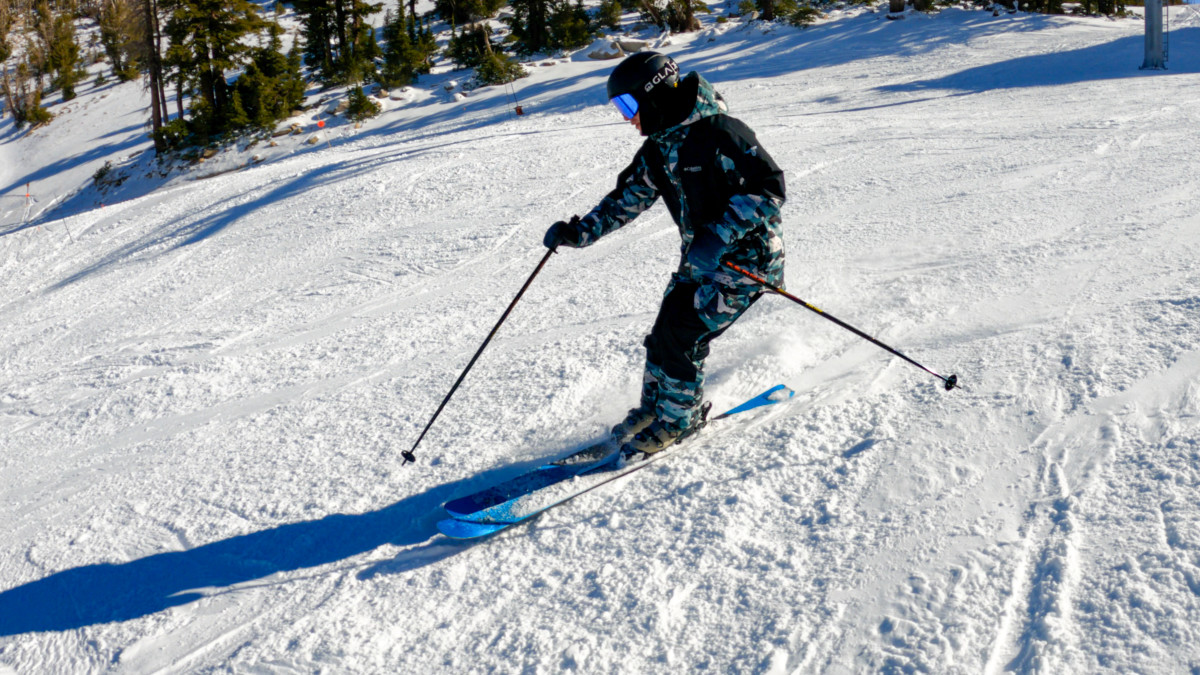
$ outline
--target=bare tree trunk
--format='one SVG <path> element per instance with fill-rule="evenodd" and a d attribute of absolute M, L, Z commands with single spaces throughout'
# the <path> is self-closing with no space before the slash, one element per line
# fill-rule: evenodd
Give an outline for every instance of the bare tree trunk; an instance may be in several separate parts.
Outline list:
<path fill-rule="evenodd" d="M 153 29 L 155 40 L 153 47 L 153 53 L 152 57 L 157 64 L 158 74 L 159 94 L 159 98 L 163 123 L 165 124 L 170 117 L 165 85 L 166 78 L 162 70 L 161 47 L 161 40 L 162 34 L 159 14 L 156 0 L 152 16 L 154 24 Z M 182 110 L 179 115 L 182 117 Z"/>
<path fill-rule="evenodd" d="M 896 14 L 903 13 L 905 8 L 905 0 L 889 0 L 889 13 Z"/>
<path fill-rule="evenodd" d="M 662 13 L 658 10 L 647 0 L 640 0 L 640 4 L 644 10 L 651 18 L 654 23 L 661 28 L 666 28 L 666 22 Z"/>
<path fill-rule="evenodd" d="M 166 150 L 165 143 L 159 133 L 164 125 L 163 111 L 164 107 L 161 95 L 162 67 L 160 49 L 160 36 L 158 29 L 156 0 L 144 0 L 143 7 L 145 16 L 146 46 L 149 59 L 147 66 L 148 83 L 151 94 L 151 120 L 155 149 L 159 152 Z"/>

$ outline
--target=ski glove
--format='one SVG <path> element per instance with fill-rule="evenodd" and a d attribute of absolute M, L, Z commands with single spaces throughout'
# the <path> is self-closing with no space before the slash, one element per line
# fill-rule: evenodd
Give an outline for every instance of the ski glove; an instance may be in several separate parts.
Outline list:
<path fill-rule="evenodd" d="M 562 245 L 574 248 L 580 248 L 580 219 L 576 214 L 569 221 L 559 221 L 550 226 L 544 237 L 543 243 L 547 248 L 552 250 Z"/>
<path fill-rule="evenodd" d="M 711 278 L 719 269 L 721 256 L 725 247 L 725 242 L 708 228 L 700 228 L 695 232 L 693 240 L 687 251 L 687 260 L 689 264 L 699 275 Z"/>

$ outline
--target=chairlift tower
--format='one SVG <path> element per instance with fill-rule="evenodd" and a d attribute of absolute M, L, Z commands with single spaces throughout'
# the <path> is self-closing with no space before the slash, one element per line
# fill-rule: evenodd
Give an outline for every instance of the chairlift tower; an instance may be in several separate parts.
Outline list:
<path fill-rule="evenodd" d="M 1146 0 L 1144 7 L 1145 29 L 1145 56 L 1141 69 L 1166 70 L 1166 55 L 1164 35 L 1164 5 L 1170 0 Z"/>

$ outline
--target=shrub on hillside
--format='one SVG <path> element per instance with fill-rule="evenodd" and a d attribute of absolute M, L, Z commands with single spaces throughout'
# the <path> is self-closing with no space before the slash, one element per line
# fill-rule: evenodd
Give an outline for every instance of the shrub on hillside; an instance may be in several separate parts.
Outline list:
<path fill-rule="evenodd" d="M 476 78 L 481 85 L 490 85 L 505 84 L 528 75 L 527 71 L 518 63 L 500 54 L 493 52 L 485 56 L 478 65 L 476 71 Z"/>
<path fill-rule="evenodd" d="M 360 121 L 378 115 L 381 111 L 381 106 L 365 94 L 361 86 L 356 86 L 349 92 L 348 99 L 348 107 L 346 113 L 347 118 L 354 121 Z"/>

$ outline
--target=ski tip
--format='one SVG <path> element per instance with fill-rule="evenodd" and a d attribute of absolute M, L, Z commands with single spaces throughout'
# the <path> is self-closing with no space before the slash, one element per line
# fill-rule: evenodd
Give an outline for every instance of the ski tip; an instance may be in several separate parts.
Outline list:
<path fill-rule="evenodd" d="M 781 402 L 790 399 L 795 396 L 795 391 L 784 385 L 781 384 L 774 387 L 764 394 L 770 401 Z"/>

